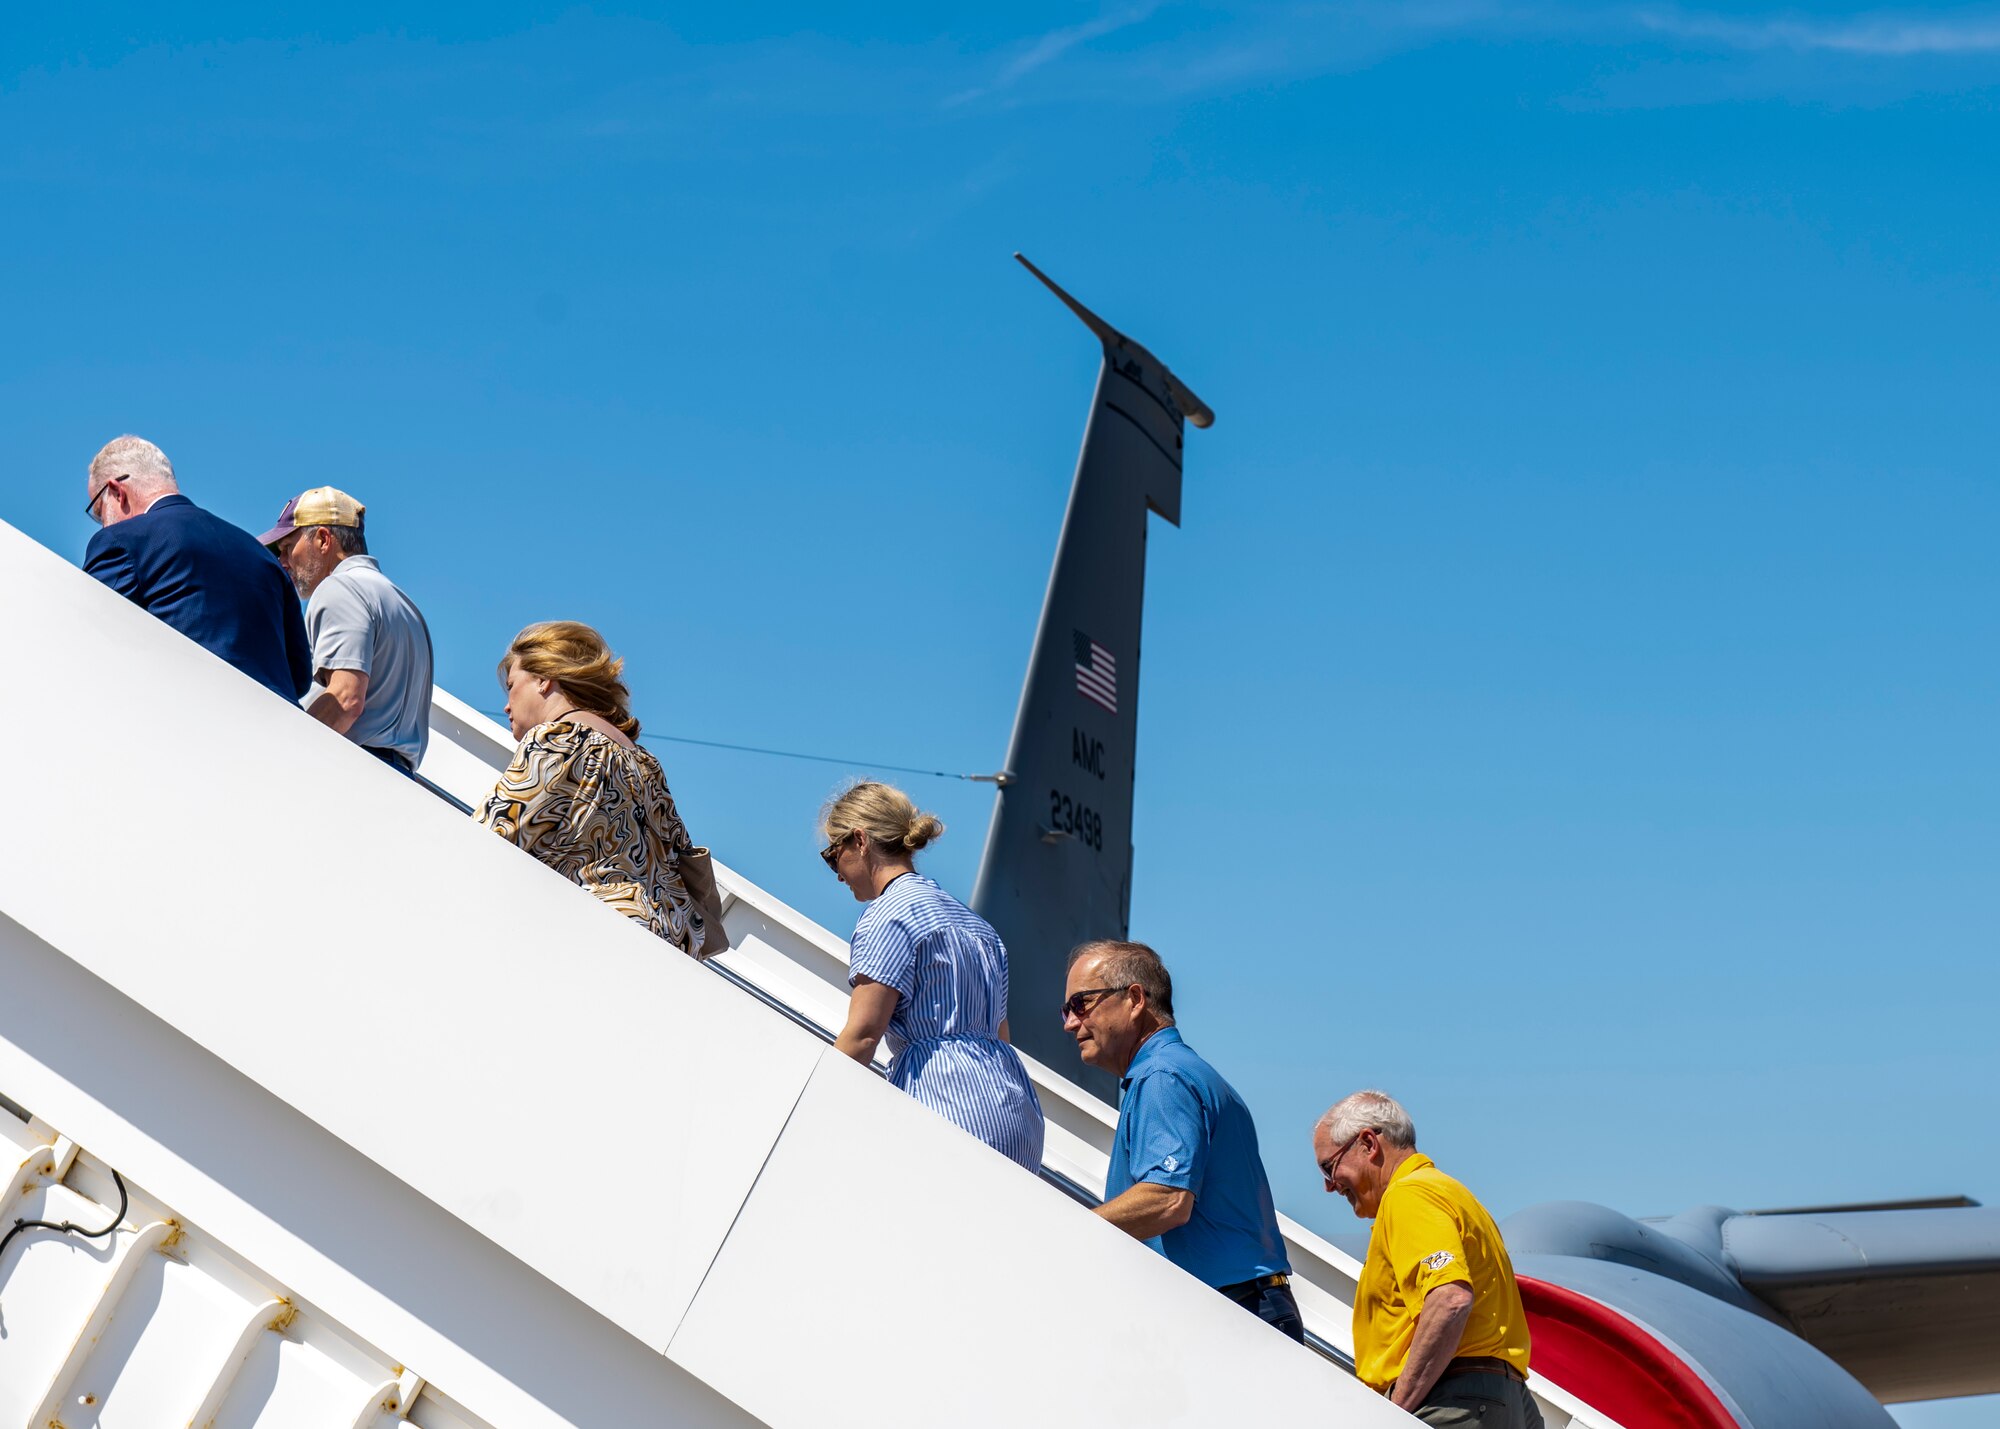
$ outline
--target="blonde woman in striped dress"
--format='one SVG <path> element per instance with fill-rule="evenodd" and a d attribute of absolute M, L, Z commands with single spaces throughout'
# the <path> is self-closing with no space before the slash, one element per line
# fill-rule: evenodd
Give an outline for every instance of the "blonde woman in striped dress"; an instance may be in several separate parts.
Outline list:
<path fill-rule="evenodd" d="M 883 783 L 859 782 L 822 809 L 823 861 L 866 907 L 851 939 L 849 1013 L 835 1046 L 866 1066 L 886 1035 L 892 1055 L 887 1075 L 895 1085 L 1017 1163 L 1039 1172 L 1044 1140 L 1044 1116 L 1022 1061 L 1007 1040 L 1007 950 L 993 927 L 914 868 L 914 854 L 944 832 L 941 821 L 917 810 L 905 794 Z"/>

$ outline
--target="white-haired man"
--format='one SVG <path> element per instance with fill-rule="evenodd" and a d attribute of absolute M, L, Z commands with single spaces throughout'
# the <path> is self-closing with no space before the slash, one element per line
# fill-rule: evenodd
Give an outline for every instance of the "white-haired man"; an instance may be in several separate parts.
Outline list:
<path fill-rule="evenodd" d="M 102 527 L 88 543 L 85 571 L 287 700 L 302 697 L 310 681 L 309 649 L 299 607 L 277 562 L 247 533 L 198 507 L 180 492 L 171 462 L 157 445 L 135 436 L 122 436 L 103 446 L 88 466 L 86 513 Z"/>
<path fill-rule="evenodd" d="M 1374 1222 L 1352 1309 L 1357 1376 L 1427 1424 L 1479 1424 L 1484 1429 L 1541 1429 L 1543 1421 L 1525 1383 L 1530 1351 L 1529 1329 L 1510 1260 L 1494 1221 L 1466 1188 L 1417 1150 L 1414 1123 L 1393 1097 L 1366 1089 L 1344 1098 L 1324 1114 L 1313 1131 L 1314 1154 L 1328 1192 L 1345 1196 L 1357 1216 Z"/>
<path fill-rule="evenodd" d="M 433 690 L 433 648 L 425 620 L 413 602 L 383 574 L 366 547 L 365 506 L 343 491 L 324 485 L 305 491 L 285 504 L 274 527 L 258 538 L 278 559 L 307 605 L 305 623 L 311 646 L 315 685 L 304 701 L 307 712 L 404 774 L 413 774 L 426 752 Z"/>

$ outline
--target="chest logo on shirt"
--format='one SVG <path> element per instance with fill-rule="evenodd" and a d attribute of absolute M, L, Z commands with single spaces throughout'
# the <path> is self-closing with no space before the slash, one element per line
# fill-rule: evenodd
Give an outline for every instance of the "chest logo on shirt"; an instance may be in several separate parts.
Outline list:
<path fill-rule="evenodd" d="M 1169 1154 L 1163 1159 L 1162 1164 L 1163 1169 L 1169 1172 L 1176 1171 L 1180 1163 L 1176 1156 Z"/>
<path fill-rule="evenodd" d="M 1454 1262 L 1455 1257 L 1452 1252 L 1441 1250 L 1424 1257 L 1422 1263 L 1434 1271 L 1442 1270 Z"/>

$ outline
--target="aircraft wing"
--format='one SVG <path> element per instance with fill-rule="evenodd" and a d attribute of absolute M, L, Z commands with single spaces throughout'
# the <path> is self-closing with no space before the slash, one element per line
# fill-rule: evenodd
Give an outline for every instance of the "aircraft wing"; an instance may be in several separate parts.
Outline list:
<path fill-rule="evenodd" d="M 1885 1403 L 2000 1392 L 2000 1208 L 1961 1204 L 1912 1208 L 1840 1208 L 1747 1214 L 1729 1218 L 1722 1227 L 1724 1248 L 1743 1286 L 1785 1316 L 1797 1333 L 1838 1363 Z"/>

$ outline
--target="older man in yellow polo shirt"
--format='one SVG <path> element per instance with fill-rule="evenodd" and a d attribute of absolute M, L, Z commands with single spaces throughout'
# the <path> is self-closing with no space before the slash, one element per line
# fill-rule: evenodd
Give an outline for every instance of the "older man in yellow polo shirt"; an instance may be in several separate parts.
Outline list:
<path fill-rule="evenodd" d="M 1358 1217 L 1374 1221 L 1352 1311 L 1357 1375 L 1426 1424 L 1501 1429 L 1542 1429 L 1543 1421 L 1525 1383 L 1531 1343 L 1513 1268 L 1495 1224 L 1466 1188 L 1417 1150 L 1413 1122 L 1397 1101 L 1378 1090 L 1354 1092 L 1326 1112 L 1314 1129 L 1314 1154 L 1329 1192 L 1344 1195 Z"/>

